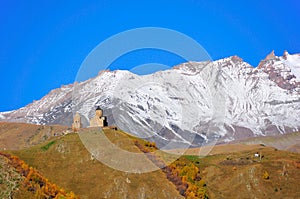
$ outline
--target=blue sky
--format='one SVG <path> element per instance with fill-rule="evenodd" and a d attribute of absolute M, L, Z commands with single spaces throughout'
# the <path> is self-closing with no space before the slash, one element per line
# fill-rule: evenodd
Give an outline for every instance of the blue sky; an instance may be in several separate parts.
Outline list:
<path fill-rule="evenodd" d="M 214 60 L 234 55 L 238 55 L 251 64 L 255 66 L 273 49 L 280 56 L 285 49 L 292 53 L 300 53 L 300 4 L 297 0 L 267 1 L 250 0 L 240 1 L 213 1 L 189 0 L 157 1 L 60 1 L 56 0 L 42 1 L 11 1 L 1 1 L 0 12 L 0 57 L 1 73 L 0 84 L 1 88 L 0 105 L 0 111 L 6 111 L 19 108 L 41 98 L 52 89 L 74 82 L 78 69 L 88 53 L 102 41 L 115 34 L 129 29 L 143 27 L 160 27 L 172 29 L 183 33 L 193 38 L 203 46 Z M 172 59 L 167 55 L 154 53 L 150 61 L 147 55 L 143 62 L 164 60 L 169 65 L 178 64 L 180 59 Z M 126 58 L 117 62 L 123 66 L 132 65 L 135 59 Z M 139 59 L 141 65 L 143 60 Z"/>

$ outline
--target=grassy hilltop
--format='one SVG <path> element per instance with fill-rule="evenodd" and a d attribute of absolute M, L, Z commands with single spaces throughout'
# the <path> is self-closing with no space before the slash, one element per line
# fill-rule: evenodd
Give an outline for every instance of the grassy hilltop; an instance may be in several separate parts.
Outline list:
<path fill-rule="evenodd" d="M 176 190 L 175 186 L 164 177 L 164 173 L 160 170 L 153 172 L 142 174 L 130 174 L 115 170 L 107 166 L 92 158 L 90 153 L 86 149 L 79 138 L 78 134 L 69 134 L 62 137 L 55 137 L 48 141 L 26 149 L 8 152 L 19 157 L 31 166 L 36 169 L 52 182 L 54 182 L 68 191 L 72 191 L 81 198 L 183 198 Z M 107 130 L 106 135 L 115 142 L 119 142 L 120 147 L 139 153 L 141 153 L 129 136 L 121 131 Z"/>
<path fill-rule="evenodd" d="M 190 149 L 177 160 L 163 169 L 152 172 L 139 174 L 127 173 L 115 170 L 94 159 L 82 143 L 78 134 L 71 134 L 63 136 L 50 136 L 44 140 L 39 140 L 39 144 L 25 145 L 20 149 L 3 151 L 4 153 L 17 156 L 36 171 L 43 178 L 61 188 L 67 193 L 73 192 L 81 198 L 206 198 L 300 198 L 300 187 L 299 183 L 300 175 L 300 154 L 280 150 L 262 145 L 225 145 L 215 147 L 210 155 L 203 157 L 199 157 L 196 149 Z M 103 133 L 117 146 L 125 150 L 145 155 L 145 161 L 158 163 L 164 159 L 165 153 L 158 153 L 153 157 L 146 152 L 157 151 L 155 144 L 134 138 L 121 131 L 108 129 Z M 11 194 L 16 198 L 36 198 L 36 193 L 31 192 L 23 186 L 25 178 L 0 155 L 0 163 L 1 167 L 0 190 L 1 194 Z M 253 156 L 257 152 L 263 155 L 262 159 Z M 18 128 L 17 134 L 20 134 L 20 124 L 16 124 Z M 12 135 L 14 130 L 9 131 Z M 37 132 L 35 137 L 39 137 Z"/>

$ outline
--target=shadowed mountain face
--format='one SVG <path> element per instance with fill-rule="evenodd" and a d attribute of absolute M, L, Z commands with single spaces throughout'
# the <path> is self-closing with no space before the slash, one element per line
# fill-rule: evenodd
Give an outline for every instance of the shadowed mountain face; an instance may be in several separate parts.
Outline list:
<path fill-rule="evenodd" d="M 69 85 L 53 90 L 40 100 L 34 102 L 20 109 L 10 112 L 0 113 L 0 120 L 5 121 L 23 122 L 38 124 L 54 124 L 71 125 L 74 112 L 79 112 L 82 117 L 83 126 L 87 126 L 89 118 L 93 117 L 96 106 L 100 106 L 108 120 L 109 125 L 115 125 L 127 132 L 156 142 L 159 147 L 172 148 L 190 146 L 198 146 L 213 140 L 220 142 L 241 139 L 254 136 L 282 134 L 297 131 L 300 126 L 300 82 L 297 70 L 300 64 L 300 54 L 290 55 L 286 53 L 281 58 L 272 53 L 255 68 L 245 62 L 241 58 L 234 56 L 212 62 L 190 62 L 179 65 L 169 70 L 157 72 L 149 75 L 139 76 L 127 71 L 103 71 L 96 77 L 80 83 Z"/>

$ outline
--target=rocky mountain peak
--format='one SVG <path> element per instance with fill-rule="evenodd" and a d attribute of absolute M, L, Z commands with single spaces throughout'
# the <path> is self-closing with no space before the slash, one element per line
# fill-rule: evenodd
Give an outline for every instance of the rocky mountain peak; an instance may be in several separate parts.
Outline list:
<path fill-rule="evenodd" d="M 243 62 L 243 59 L 236 55 L 230 57 L 233 62 L 235 63 L 239 62 Z"/>
<path fill-rule="evenodd" d="M 263 60 L 260 62 L 257 68 L 261 70 L 264 72 L 268 75 L 270 80 L 274 82 L 280 87 L 291 91 L 295 89 L 299 91 L 300 87 L 300 83 L 296 78 L 295 74 L 296 70 L 292 71 L 296 63 L 295 61 L 290 61 L 297 55 L 291 55 L 285 50 L 283 54 L 283 56 L 279 57 L 276 56 L 273 51 Z"/>
<path fill-rule="evenodd" d="M 287 50 L 285 50 L 283 54 L 283 59 L 287 60 L 287 58 L 289 54 Z"/>
<path fill-rule="evenodd" d="M 0 121 L 7 121 L 24 122 L 38 124 L 56 124 L 71 125 L 73 118 L 73 110 L 84 116 L 82 123 L 86 119 L 91 118 L 94 113 L 94 107 L 100 105 L 108 119 L 109 125 L 117 125 L 122 129 L 129 132 L 133 131 L 141 133 L 145 133 L 145 137 L 150 137 L 155 133 L 157 145 L 173 140 L 184 144 L 189 143 L 195 135 L 192 145 L 197 146 L 210 137 L 221 137 L 226 141 L 254 136 L 282 134 L 300 130 L 300 89 L 300 84 L 295 78 L 292 66 L 300 66 L 300 55 L 289 55 L 286 51 L 282 57 L 276 57 L 273 50 L 260 64 L 259 68 L 255 69 L 236 55 L 226 58 L 211 62 L 190 62 L 182 64 L 166 71 L 143 76 L 139 76 L 126 71 L 102 71 L 96 78 L 92 78 L 84 82 L 76 84 L 75 98 L 71 86 L 51 92 L 41 99 L 20 109 L 10 112 L 0 114 Z M 211 116 L 214 111 L 221 110 L 225 118 L 222 122 Z M 224 91 L 217 102 L 215 94 L 221 87 Z M 212 125 L 214 134 L 207 134 Z M 72 104 L 76 104 L 77 109 L 75 111 Z M 159 82 L 159 84 L 153 83 L 148 82 Z"/>
<path fill-rule="evenodd" d="M 265 60 L 269 60 L 276 59 L 276 56 L 273 49 L 272 52 L 267 55 L 265 59 Z"/>

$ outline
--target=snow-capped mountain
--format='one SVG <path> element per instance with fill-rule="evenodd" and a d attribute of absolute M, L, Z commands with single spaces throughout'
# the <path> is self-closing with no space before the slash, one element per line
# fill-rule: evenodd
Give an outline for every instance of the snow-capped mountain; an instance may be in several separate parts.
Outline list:
<path fill-rule="evenodd" d="M 299 73 L 300 69 L 300 54 L 289 55 L 286 51 L 283 56 L 276 56 L 273 51 L 255 68 L 245 62 L 241 58 L 234 56 L 211 62 L 190 62 L 179 65 L 165 71 L 160 71 L 149 75 L 139 76 L 127 71 L 102 71 L 95 77 L 84 82 L 72 84 L 53 90 L 43 98 L 15 111 L 0 113 L 0 121 L 13 121 L 40 124 L 54 124 L 71 125 L 74 112 L 78 112 L 82 115 L 83 125 L 88 126 L 88 119 L 94 115 L 95 107 L 99 105 L 104 111 L 104 115 L 108 116 L 108 123 L 116 125 L 120 128 L 135 135 L 156 141 L 160 147 L 171 148 L 176 144 L 199 146 L 204 142 L 215 140 L 219 142 L 255 136 L 281 134 L 298 131 L 300 127 L 300 78 Z"/>

